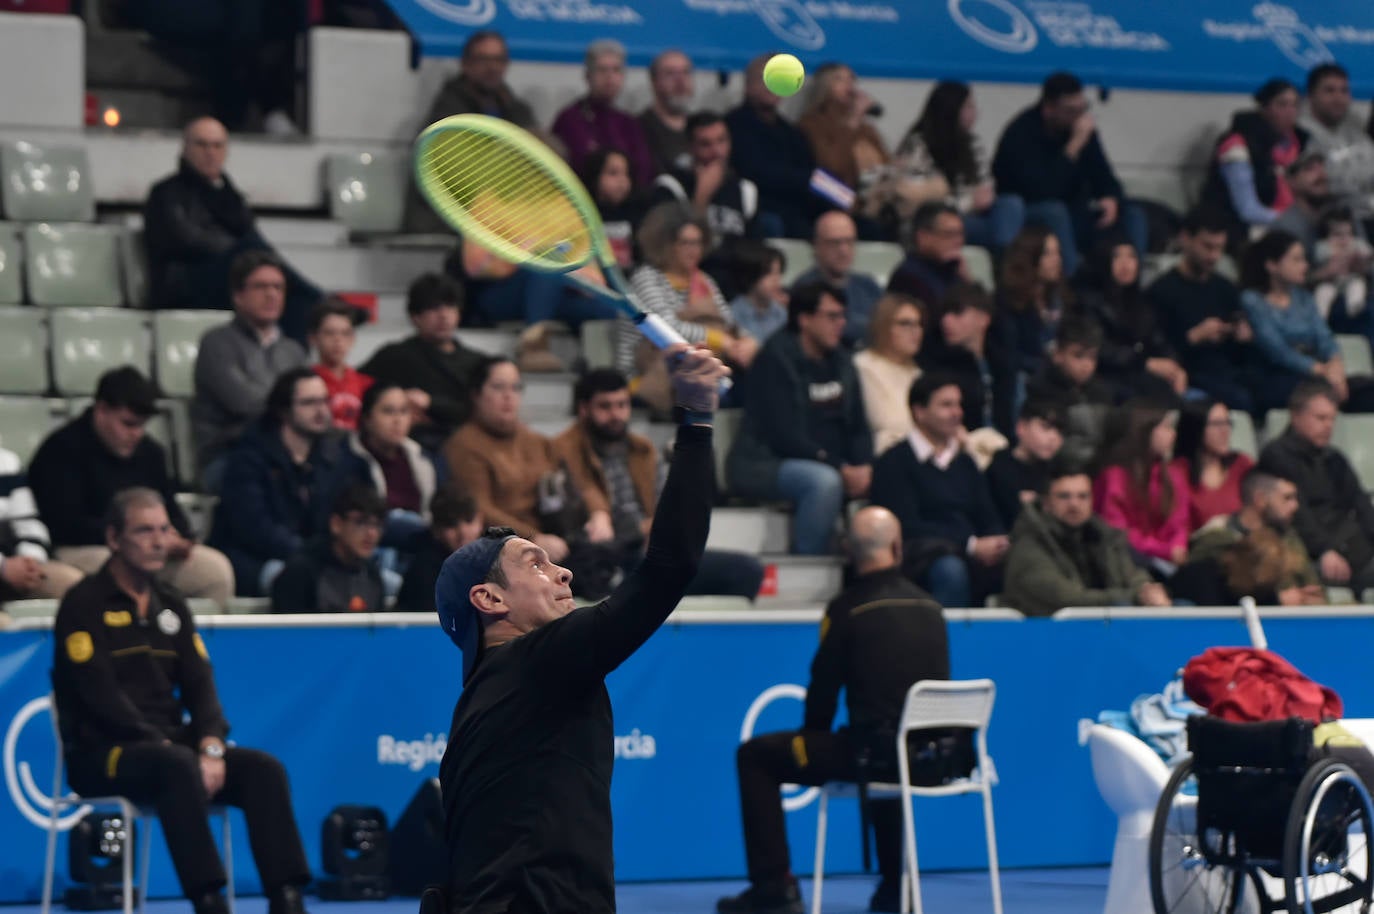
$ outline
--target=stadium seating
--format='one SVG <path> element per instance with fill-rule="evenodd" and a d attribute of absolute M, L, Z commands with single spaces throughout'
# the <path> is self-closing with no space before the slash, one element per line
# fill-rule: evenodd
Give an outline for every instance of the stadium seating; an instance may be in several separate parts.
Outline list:
<path fill-rule="evenodd" d="M 49 346 L 45 312 L 41 309 L 20 307 L 0 307 L 0 394 L 45 394 L 48 389 L 47 357 Z"/>
<path fill-rule="evenodd" d="M 767 243 L 783 252 L 786 261 L 783 273 L 783 284 L 789 287 L 798 276 L 810 269 L 813 264 L 813 254 L 810 242 L 805 240 L 784 238 L 769 238 Z"/>
<path fill-rule="evenodd" d="M 53 310 L 51 317 L 53 386 L 58 394 L 66 396 L 89 396 L 94 390 L 98 378 L 107 370 L 124 365 L 132 365 L 146 375 L 150 374 L 151 348 L 143 314 L 131 310 L 62 308 Z"/>
<path fill-rule="evenodd" d="M 904 260 L 905 254 L 900 245 L 890 242 L 869 242 L 861 241 L 856 244 L 854 267 L 855 272 L 866 273 L 872 276 L 881 287 L 885 287 L 891 272 Z"/>
<path fill-rule="evenodd" d="M 226 323 L 228 316 L 225 312 L 209 310 L 192 310 L 184 311 L 171 310 L 154 312 L 152 324 L 154 344 L 154 376 L 164 397 L 189 398 L 194 394 L 194 368 L 200 339 L 208 330 Z"/>
<path fill-rule="evenodd" d="M 1365 490 L 1374 492 L 1374 414 L 1342 414 L 1335 427 L 1332 443 L 1347 458 Z"/>
<path fill-rule="evenodd" d="M 1231 446 L 1234 450 L 1254 458 L 1258 457 L 1258 444 L 1252 419 L 1248 413 L 1238 410 L 1232 410 L 1230 416 L 1232 421 Z"/>
<path fill-rule="evenodd" d="M 90 167 L 85 147 L 44 147 L 26 142 L 0 144 L 0 182 L 4 215 L 7 219 L 20 221 L 91 222 L 95 216 L 95 199 L 90 178 Z"/>
<path fill-rule="evenodd" d="M 118 252 L 122 282 L 122 289 L 126 303 L 134 307 L 145 307 L 148 296 L 148 284 L 146 268 L 146 260 L 142 230 L 129 230 L 118 233 Z"/>
<path fill-rule="evenodd" d="M 40 444 L 59 422 L 59 406 L 53 401 L 37 397 L 18 397 L 0 396 L 0 447 L 15 453 L 25 466 Z"/>
<path fill-rule="evenodd" d="M 35 304 L 52 306 L 115 307 L 124 305 L 124 298 L 119 260 L 119 229 L 107 226 L 39 223 L 27 226 L 24 231 L 26 270 L 30 301 Z"/>
<path fill-rule="evenodd" d="M 962 255 L 970 278 L 975 282 L 983 286 L 985 290 L 992 292 L 996 287 L 994 269 L 990 253 L 984 248 L 973 246 L 967 246 L 963 248 Z M 933 306 L 934 302 L 926 304 Z"/>
<path fill-rule="evenodd" d="M 580 341 L 581 349 L 587 369 L 615 367 L 615 344 L 617 329 L 617 322 L 613 320 L 585 321 L 580 328 Z"/>
<path fill-rule="evenodd" d="M 352 232 L 363 234 L 392 233 L 400 231 L 409 177 L 408 159 L 392 154 L 376 154 L 364 152 L 353 154 L 332 154 L 325 160 L 325 184 L 331 218 L 343 224 Z"/>
<path fill-rule="evenodd" d="M 23 265 L 23 251 L 20 226 L 0 222 L 0 305 L 21 303 L 24 299 L 22 279 Z"/>
<path fill-rule="evenodd" d="M 1374 358 L 1371 354 L 1370 344 L 1368 338 L 1362 335 L 1348 334 L 1337 334 L 1336 338 L 1347 376 L 1353 376 L 1374 374 Z"/>

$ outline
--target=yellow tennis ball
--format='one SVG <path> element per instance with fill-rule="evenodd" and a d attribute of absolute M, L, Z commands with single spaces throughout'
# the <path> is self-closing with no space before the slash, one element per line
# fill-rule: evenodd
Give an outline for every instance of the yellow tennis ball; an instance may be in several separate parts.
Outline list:
<path fill-rule="evenodd" d="M 763 80 L 769 90 L 780 96 L 790 96 L 799 91 L 803 83 L 805 75 L 804 67 L 798 58 L 792 54 L 776 54 L 768 60 L 763 71 Z"/>

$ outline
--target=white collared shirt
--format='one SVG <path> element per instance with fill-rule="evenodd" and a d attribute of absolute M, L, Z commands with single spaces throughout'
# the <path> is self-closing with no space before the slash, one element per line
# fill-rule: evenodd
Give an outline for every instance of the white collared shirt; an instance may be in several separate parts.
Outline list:
<path fill-rule="evenodd" d="M 919 463 L 931 462 L 938 468 L 946 471 L 959 453 L 960 448 L 957 440 L 951 439 L 941 451 L 936 452 L 934 444 L 916 427 L 909 433 L 908 440 Z"/>

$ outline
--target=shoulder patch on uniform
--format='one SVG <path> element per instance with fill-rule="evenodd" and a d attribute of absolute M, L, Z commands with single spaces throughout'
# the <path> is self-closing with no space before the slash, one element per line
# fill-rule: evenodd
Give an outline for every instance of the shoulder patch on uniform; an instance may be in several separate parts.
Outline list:
<path fill-rule="evenodd" d="M 126 627 L 132 624 L 132 615 L 127 611 L 106 611 L 103 616 L 104 624 L 108 627 Z"/>
<path fill-rule="evenodd" d="M 202 659 L 208 662 L 210 658 L 205 644 L 199 632 L 196 632 L 193 636 L 193 644 L 196 651 Z"/>
<path fill-rule="evenodd" d="M 78 664 L 85 663 L 91 659 L 94 652 L 93 641 L 89 633 L 85 631 L 76 631 L 66 637 L 66 650 L 71 661 Z"/>

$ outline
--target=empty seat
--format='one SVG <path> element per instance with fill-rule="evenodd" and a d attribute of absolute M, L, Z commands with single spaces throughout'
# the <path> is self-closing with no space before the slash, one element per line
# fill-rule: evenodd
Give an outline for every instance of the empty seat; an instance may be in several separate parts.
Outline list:
<path fill-rule="evenodd" d="M 1374 373 L 1374 356 L 1371 356 L 1371 350 L 1369 340 L 1364 335 L 1348 334 L 1338 334 L 1336 338 L 1341 356 L 1348 376 L 1365 375 Z"/>
<path fill-rule="evenodd" d="M 0 307 L 0 394 L 42 394 L 48 391 L 48 331 L 44 311 L 36 308 Z"/>
<path fill-rule="evenodd" d="M 400 231 L 409 178 L 409 161 L 406 157 L 388 154 L 354 153 L 329 155 L 325 164 L 326 193 L 332 218 L 342 223 L 353 233 L 394 233 Z"/>
<path fill-rule="evenodd" d="M 23 248 L 19 226 L 11 224 L 0 224 L 0 304 L 17 304 L 23 302 L 22 266 L 23 260 Z"/>
<path fill-rule="evenodd" d="M 27 226 L 24 232 L 26 270 L 30 300 L 35 304 L 57 306 L 118 307 L 124 303 L 119 257 L 119 229 L 111 226 L 39 223 Z"/>
<path fill-rule="evenodd" d="M 150 374 L 150 344 L 143 314 L 137 311 L 118 309 L 64 309 L 51 311 L 52 363 L 53 384 L 58 394 L 65 396 L 87 396 L 93 393 L 98 378 L 106 371 L 124 365 L 131 365 L 146 375 Z"/>
<path fill-rule="evenodd" d="M 156 380 L 164 396 L 190 398 L 194 392 L 194 368 L 200 340 L 207 331 L 226 323 L 230 317 L 226 312 L 210 310 L 170 310 L 154 312 L 152 325 L 155 349 L 154 362 Z"/>
<path fill-rule="evenodd" d="M 53 402 L 37 397 L 16 397 L 0 396 L 0 447 L 15 453 L 26 466 L 33 454 L 52 429 L 59 423 Z"/>
<path fill-rule="evenodd" d="M 892 242 L 858 242 L 855 251 L 854 271 L 871 275 L 881 287 L 885 287 L 892 271 L 903 261 L 905 254 L 900 245 Z"/>
<path fill-rule="evenodd" d="M 95 201 L 90 179 L 89 162 L 84 147 L 45 147 L 22 142 L 0 144 L 0 179 L 4 180 L 0 198 L 6 218 L 19 221 L 91 222 L 95 216 Z"/>
<path fill-rule="evenodd" d="M 1266 444 L 1282 435 L 1288 426 L 1289 418 L 1288 409 L 1271 409 L 1266 413 L 1262 436 L 1262 440 Z M 1336 426 L 1339 433 L 1339 420 Z"/>
<path fill-rule="evenodd" d="M 1231 446 L 1234 450 L 1245 454 L 1253 458 L 1258 458 L 1258 446 L 1252 418 L 1248 413 L 1238 410 L 1234 410 L 1229 413 L 1232 423 Z"/>
<path fill-rule="evenodd" d="M 1334 430 L 1332 442 L 1333 446 L 1343 453 L 1350 463 L 1365 490 L 1374 492 L 1374 414 L 1342 414 Z"/>
<path fill-rule="evenodd" d="M 995 275 L 991 256 L 987 249 L 975 246 L 965 246 L 962 251 L 962 256 L 970 278 L 979 284 L 990 293 L 996 288 Z M 927 303 L 934 307 L 935 302 Z"/>
<path fill-rule="evenodd" d="M 784 285 L 790 286 L 798 276 L 810 269 L 814 262 L 811 244 L 806 240 L 783 238 L 771 238 L 766 240 L 767 244 L 782 251 L 785 257 L 786 262 L 782 277 Z"/>

